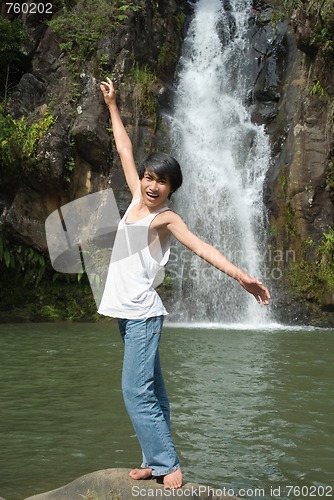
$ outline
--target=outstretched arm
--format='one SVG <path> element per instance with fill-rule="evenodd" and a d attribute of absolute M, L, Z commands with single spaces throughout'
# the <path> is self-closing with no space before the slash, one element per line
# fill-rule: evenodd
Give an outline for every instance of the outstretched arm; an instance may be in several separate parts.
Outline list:
<path fill-rule="evenodd" d="M 134 195 L 138 192 L 140 184 L 138 175 L 133 155 L 133 150 L 131 141 L 125 129 L 117 105 L 115 92 L 113 84 L 111 80 L 107 77 L 107 82 L 102 82 L 100 86 L 105 102 L 108 107 L 111 119 L 114 138 L 117 150 L 120 157 L 127 184 L 132 194 Z"/>
<path fill-rule="evenodd" d="M 267 288 L 258 280 L 251 277 L 232 263 L 218 250 L 212 246 L 206 243 L 189 230 L 187 226 L 181 218 L 173 212 L 169 211 L 159 215 L 162 223 L 163 214 L 166 219 L 166 227 L 176 238 L 179 241 L 196 254 L 221 271 L 238 281 L 243 288 L 254 296 L 258 303 L 269 304 L 270 294 Z"/>

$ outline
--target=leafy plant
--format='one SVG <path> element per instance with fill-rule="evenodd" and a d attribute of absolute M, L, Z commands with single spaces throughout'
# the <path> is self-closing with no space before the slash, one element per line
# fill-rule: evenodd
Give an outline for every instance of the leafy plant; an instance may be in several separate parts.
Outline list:
<path fill-rule="evenodd" d="M 0 162 L 2 166 L 1 176 L 1 180 L 5 182 L 8 178 L 12 181 L 23 177 L 30 172 L 35 167 L 37 150 L 39 142 L 45 135 L 48 130 L 55 123 L 55 119 L 47 110 L 41 119 L 30 124 L 25 116 L 17 120 L 13 118 L 10 114 L 4 114 L 0 112 Z"/>
<path fill-rule="evenodd" d="M 109 33 L 127 20 L 131 12 L 137 12 L 141 7 L 137 5 L 135 1 L 113 0 L 80 0 L 71 9 L 65 4 L 59 15 L 50 21 L 49 24 L 55 33 L 59 35 L 60 48 L 67 56 L 70 64 L 72 64 L 76 67 L 87 59 L 92 54 L 97 51 L 99 41 L 103 36 L 104 33 Z"/>
<path fill-rule="evenodd" d="M 303 4 L 302 0 L 284 0 L 283 3 L 283 7 L 289 17 L 291 15 L 292 11 L 303 6 Z"/>
<path fill-rule="evenodd" d="M 20 47 L 27 37 L 21 22 L 16 20 L 11 22 L 11 21 L 4 19 L 0 16 L 0 84 L 1 82 L 0 88 L 3 89 L 3 94 L 4 102 L 6 103 L 8 92 L 10 90 L 11 82 L 11 78 L 16 72 L 20 72 L 22 66 L 25 59 L 25 56 Z"/>
<path fill-rule="evenodd" d="M 309 95 L 322 97 L 326 95 L 326 91 L 325 90 L 320 83 L 319 80 L 316 80 L 310 88 L 309 91 Z"/>
<path fill-rule="evenodd" d="M 0 269 L 2 270 L 2 274 L 7 274 L 16 281 L 21 281 L 23 286 L 29 284 L 38 285 L 45 274 L 46 270 L 46 260 L 43 254 L 32 248 L 17 244 L 11 244 L 5 237 L 0 237 Z"/>
<path fill-rule="evenodd" d="M 67 162 L 65 165 L 65 173 L 64 178 L 65 182 L 70 183 L 71 179 L 71 175 L 75 169 L 75 160 L 72 156 Z"/>
<path fill-rule="evenodd" d="M 146 117 L 150 117 L 156 119 L 157 109 L 157 104 L 154 95 L 154 87 L 157 82 L 157 78 L 149 68 L 147 65 L 143 66 L 136 65 L 133 69 L 131 69 L 128 76 L 130 80 L 133 90 L 133 94 L 135 102 L 135 106 L 138 111 Z"/>
<path fill-rule="evenodd" d="M 332 0 L 310 0 L 306 7 L 308 15 L 312 16 L 313 20 L 312 25 L 312 34 L 310 42 L 315 47 L 322 53 L 327 60 L 333 55 L 334 49 L 334 42 L 333 38 L 334 34 L 333 17 L 333 4 Z"/>

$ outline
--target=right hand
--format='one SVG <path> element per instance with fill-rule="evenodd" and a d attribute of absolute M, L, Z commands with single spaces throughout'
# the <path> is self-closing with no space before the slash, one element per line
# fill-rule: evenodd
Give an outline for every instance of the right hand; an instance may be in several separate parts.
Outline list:
<path fill-rule="evenodd" d="M 110 78 L 107 77 L 107 82 L 104 81 L 100 83 L 100 88 L 103 94 L 104 100 L 105 102 L 108 106 L 112 104 L 116 103 L 116 95 L 113 83 Z"/>

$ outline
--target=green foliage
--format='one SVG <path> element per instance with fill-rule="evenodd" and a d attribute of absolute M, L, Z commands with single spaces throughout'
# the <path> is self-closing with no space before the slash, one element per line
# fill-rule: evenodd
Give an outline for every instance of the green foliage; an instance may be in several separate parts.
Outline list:
<path fill-rule="evenodd" d="M 160 72 L 164 72 L 173 66 L 176 62 L 178 58 L 179 52 L 179 44 L 175 43 L 171 43 L 170 41 L 166 41 L 161 48 L 158 58 L 158 68 Z"/>
<path fill-rule="evenodd" d="M 309 95 L 314 96 L 318 96 L 323 97 L 327 95 L 326 91 L 325 90 L 321 85 L 319 81 L 320 80 L 316 80 L 310 88 L 309 91 Z"/>
<path fill-rule="evenodd" d="M 11 21 L 4 19 L 0 16 L 0 92 L 6 102 L 8 93 L 12 83 L 12 78 L 16 73 L 20 73 L 24 61 L 26 57 L 21 50 L 21 46 L 27 37 L 21 22 L 16 20 L 11 22 Z"/>
<path fill-rule="evenodd" d="M 287 201 L 285 209 L 285 229 L 287 234 L 293 237 L 296 233 L 295 220 L 295 212 L 292 206 L 291 201 Z"/>
<path fill-rule="evenodd" d="M 329 227 L 327 232 L 324 233 L 319 245 L 317 249 L 317 256 L 319 264 L 319 279 L 327 285 L 330 290 L 334 291 L 334 232 L 333 228 Z"/>
<path fill-rule="evenodd" d="M 278 180 L 283 193 L 285 199 L 287 196 L 287 172 L 288 168 L 287 164 L 284 164 L 281 170 Z"/>
<path fill-rule="evenodd" d="M 135 103 L 135 107 L 139 110 L 142 115 L 149 118 L 154 118 L 156 121 L 157 115 L 157 104 L 154 95 L 154 88 L 157 83 L 157 78 L 149 68 L 147 65 L 141 67 L 137 65 L 128 73 L 128 79 L 133 90 L 133 94 Z"/>
<path fill-rule="evenodd" d="M 257 20 L 265 24 L 269 21 L 272 27 L 275 32 L 276 30 L 277 24 L 286 21 L 290 19 L 293 11 L 303 6 L 302 0 L 283 0 L 283 2 L 276 2 L 276 6 L 272 5 L 270 13 L 270 18 L 268 21 L 267 12 L 257 12 Z"/>
<path fill-rule="evenodd" d="M 0 288 L 0 319 L 8 321 L 21 320 L 27 321 L 46 320 L 95 320 L 99 319 L 96 309 L 96 305 L 87 278 L 86 274 L 66 274 L 55 272 L 52 268 L 49 260 L 40 252 L 30 247 L 16 243 L 12 243 L 2 235 L 0 239 L 0 274 L 7 287 Z"/>
<path fill-rule="evenodd" d="M 313 249 L 314 244 L 312 240 L 308 239 L 303 242 L 302 246 L 301 257 L 292 262 L 290 266 L 289 280 L 291 285 L 296 292 L 301 295 L 307 295 L 312 294 L 312 298 L 314 297 L 313 293 L 320 285 L 315 271 L 316 267 L 314 260 L 308 256 Z"/>
<path fill-rule="evenodd" d="M 329 159 L 326 175 L 326 190 L 334 190 L 334 159 L 333 157 Z"/>
<path fill-rule="evenodd" d="M 272 9 L 272 12 L 270 21 L 274 29 L 277 22 L 285 21 L 290 21 L 293 17 L 294 12 L 299 9 L 303 10 L 305 14 L 310 20 L 310 31 L 311 29 L 310 45 L 321 52 L 324 57 L 330 62 L 334 53 L 334 24 L 333 13 L 334 9 L 332 0 L 310 0 L 306 1 L 300 0 L 284 0 L 280 6 Z"/>
<path fill-rule="evenodd" d="M 288 197 L 288 171 L 287 173 L 288 167 L 285 163 L 282 168 L 278 179 L 279 185 L 280 185 L 285 202 L 284 207 L 284 215 L 283 213 L 284 221 L 284 228 L 287 235 L 293 236 L 296 234 L 295 219 L 295 212 L 292 205 L 291 201 Z"/>
<path fill-rule="evenodd" d="M 332 0 L 310 0 L 307 9 L 308 13 L 314 17 L 315 21 L 312 26 L 312 33 L 311 44 L 319 48 L 323 55 L 327 57 L 332 56 L 334 52 L 333 37 L 334 33 L 333 12 L 334 9 Z"/>
<path fill-rule="evenodd" d="M 72 156 L 67 162 L 65 165 L 65 173 L 64 178 L 65 182 L 70 183 L 72 174 L 75 169 L 75 160 Z"/>
<path fill-rule="evenodd" d="M 17 244 L 11 244 L 7 239 L 2 236 L 0 239 L 0 268 L 2 276 L 6 277 L 15 282 L 16 283 L 20 282 L 24 286 L 29 284 L 38 285 L 46 273 L 46 261 L 44 255 L 30 247 L 31 248 Z"/>
<path fill-rule="evenodd" d="M 11 21 L 4 19 L 0 16 L 0 67 L 3 68 L 10 64 L 15 66 L 22 60 L 23 56 L 21 49 L 21 44 L 25 41 L 27 37 L 24 30 L 22 23 L 19 21 Z"/>
<path fill-rule="evenodd" d="M 300 258 L 291 264 L 290 273 L 290 282 L 295 291 L 300 294 L 319 302 L 320 303 L 325 291 L 334 292 L 334 232 L 332 228 L 328 226 L 328 230 L 323 235 L 317 248 L 312 240 L 305 240 L 303 244 Z"/>
<path fill-rule="evenodd" d="M 39 142 L 45 135 L 45 134 L 55 122 L 55 119 L 47 110 L 39 120 L 30 124 L 24 115 L 19 119 L 15 119 L 9 114 L 5 114 L 0 111 L 0 153 L 1 175 L 0 180 L 4 182 L 9 180 L 13 181 L 19 179 L 24 181 L 24 177 L 36 168 L 36 155 Z"/>
<path fill-rule="evenodd" d="M 171 40 L 166 40 L 162 46 L 159 53 L 158 60 L 158 70 L 163 73 L 171 70 L 169 69 L 174 69 L 174 65 L 177 61 L 179 56 L 180 49 L 181 31 L 185 21 L 186 15 L 182 12 L 173 17 L 175 27 L 178 38 Z"/>
<path fill-rule="evenodd" d="M 283 7 L 287 16 L 289 16 L 292 14 L 293 10 L 295 10 L 302 7 L 303 5 L 303 4 L 302 0 L 284 0 L 283 3 Z"/>
<path fill-rule="evenodd" d="M 90 287 L 87 283 L 78 284 L 76 280 L 72 278 L 69 280 L 63 278 L 53 284 L 47 279 L 43 279 L 38 286 L 31 285 L 21 286 L 11 286 L 10 284 L 4 289 L 0 290 L 0 320 L 5 321 L 55 321 L 59 320 L 80 321 L 97 321 L 101 317 L 97 314 L 96 305 Z"/>
<path fill-rule="evenodd" d="M 59 36 L 61 49 L 67 56 L 70 63 L 76 67 L 90 56 L 97 51 L 99 41 L 103 38 L 104 34 L 110 35 L 110 32 L 125 22 L 131 13 L 139 10 L 140 8 L 134 0 L 81 0 L 76 2 L 75 6 L 72 8 L 65 4 L 57 16 L 48 23 Z"/>

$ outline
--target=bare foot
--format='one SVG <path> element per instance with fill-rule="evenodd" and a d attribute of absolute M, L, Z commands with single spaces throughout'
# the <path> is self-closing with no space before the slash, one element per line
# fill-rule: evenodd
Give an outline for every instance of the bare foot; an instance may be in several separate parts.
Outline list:
<path fill-rule="evenodd" d="M 137 480 L 146 479 L 152 476 L 152 469 L 150 468 L 145 468 L 141 469 L 135 469 L 131 470 L 129 474 L 132 479 Z"/>
<path fill-rule="evenodd" d="M 182 485 L 182 473 L 180 468 L 175 471 L 169 474 L 165 475 L 163 480 L 164 486 L 164 488 L 169 489 L 180 488 Z"/>

